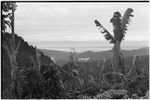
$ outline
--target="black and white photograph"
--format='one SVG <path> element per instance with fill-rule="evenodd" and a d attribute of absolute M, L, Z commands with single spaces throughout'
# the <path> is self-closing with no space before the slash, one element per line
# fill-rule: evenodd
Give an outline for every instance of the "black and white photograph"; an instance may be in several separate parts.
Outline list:
<path fill-rule="evenodd" d="M 150 30 L 149 11 L 149 1 L 111 1 L 105 0 L 107 1 L 1 1 L 1 99 L 149 99 L 149 34 Z"/>

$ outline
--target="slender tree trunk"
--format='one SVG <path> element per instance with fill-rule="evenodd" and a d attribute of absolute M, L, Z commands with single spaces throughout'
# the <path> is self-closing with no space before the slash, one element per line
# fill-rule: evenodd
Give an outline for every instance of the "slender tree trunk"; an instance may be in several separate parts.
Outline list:
<path fill-rule="evenodd" d="M 120 43 L 115 43 L 113 49 L 113 72 L 115 73 L 119 73 L 119 63 L 120 49 Z M 116 78 L 117 79 L 115 75 L 114 77 L 114 86 L 113 84 L 112 88 L 116 88 L 117 84 Z"/>
<path fill-rule="evenodd" d="M 11 88 L 11 98 L 16 98 L 15 95 L 14 91 L 15 92 L 16 83 L 15 85 L 16 81 L 16 68 L 17 70 L 16 64 L 17 66 L 16 60 L 15 49 L 15 45 L 14 32 L 14 4 L 12 4 L 12 18 L 11 23 L 12 37 L 12 42 L 11 46 L 12 44 L 11 51 L 12 49 L 11 58 L 12 58 L 11 61 L 12 62 L 11 65 L 12 63 L 11 68 L 11 81 L 12 79 Z"/>
<path fill-rule="evenodd" d="M 119 63 L 120 49 L 120 44 L 119 43 L 115 43 L 113 49 L 113 71 L 115 72 L 119 72 Z"/>
<path fill-rule="evenodd" d="M 14 6 L 14 2 L 12 5 L 12 18 L 11 23 L 12 37 L 12 42 L 11 46 L 12 44 L 11 51 L 11 61 L 12 59 L 11 63 L 12 61 L 11 66 L 11 76 L 12 82 L 11 86 L 12 98 L 20 98 L 20 90 L 19 82 L 18 78 L 19 80 L 18 68 L 16 58 L 19 46 L 20 46 L 20 42 L 17 46 L 16 48 L 15 41 L 14 24 L 14 8 L 15 10 Z"/>
<path fill-rule="evenodd" d="M 120 43 L 115 43 L 113 49 L 113 68 L 114 72 L 118 72 L 125 75 L 125 70 L 124 65 L 123 56 L 121 52 Z"/>

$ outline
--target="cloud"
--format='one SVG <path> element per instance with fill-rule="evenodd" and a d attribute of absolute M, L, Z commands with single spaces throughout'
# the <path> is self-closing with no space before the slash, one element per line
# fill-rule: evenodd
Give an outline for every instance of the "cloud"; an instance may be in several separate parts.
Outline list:
<path fill-rule="evenodd" d="M 95 25 L 93 21 L 97 19 L 101 22 L 104 27 L 107 28 L 110 33 L 113 33 L 111 23 L 109 22 L 113 15 L 114 11 L 120 11 L 122 15 L 124 13 L 126 9 L 130 7 L 134 9 L 134 16 L 132 19 L 131 24 L 128 28 L 127 34 L 126 36 L 127 40 L 136 40 L 147 39 L 148 32 L 149 28 L 149 23 L 148 8 L 147 4 L 143 3 L 142 4 L 138 3 L 86 3 L 20 3 L 16 4 L 18 5 L 17 9 L 15 13 L 15 31 L 25 39 L 29 41 L 40 41 L 47 40 L 45 41 L 66 40 L 83 41 L 88 40 L 100 40 L 104 41 L 105 40 L 101 33 L 98 30 Z"/>

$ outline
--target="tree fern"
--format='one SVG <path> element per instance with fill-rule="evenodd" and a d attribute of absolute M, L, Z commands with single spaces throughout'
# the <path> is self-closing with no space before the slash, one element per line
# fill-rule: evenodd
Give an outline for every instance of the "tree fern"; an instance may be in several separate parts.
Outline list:
<path fill-rule="evenodd" d="M 133 16 L 131 13 L 134 11 L 130 8 L 128 8 L 125 12 L 122 18 L 121 14 L 118 12 L 114 12 L 113 16 L 110 21 L 113 25 L 113 28 L 114 36 L 111 35 L 97 20 L 94 21 L 97 27 L 99 27 L 100 32 L 103 34 L 104 34 L 105 39 L 108 41 L 111 41 L 109 42 L 114 44 L 113 51 L 113 70 L 116 72 L 122 72 L 120 73 L 125 74 L 124 62 L 123 61 L 123 56 L 121 52 L 121 43 L 125 36 L 125 35 L 127 28 L 127 24 L 129 24 L 130 18 L 130 17 L 134 17 Z"/>

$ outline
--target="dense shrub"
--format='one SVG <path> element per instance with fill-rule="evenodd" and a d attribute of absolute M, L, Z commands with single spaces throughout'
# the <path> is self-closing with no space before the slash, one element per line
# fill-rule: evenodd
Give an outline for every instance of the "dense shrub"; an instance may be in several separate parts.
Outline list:
<path fill-rule="evenodd" d="M 61 85 L 60 80 L 61 82 L 60 77 L 58 74 L 58 72 L 55 68 L 54 69 L 55 65 L 51 66 L 47 66 L 43 65 L 42 67 L 41 65 L 41 72 L 38 72 L 36 69 L 30 68 L 24 71 L 22 71 L 23 83 L 22 98 L 28 98 L 28 99 L 32 98 L 36 99 L 45 98 L 60 98 L 64 96 L 61 93 L 63 92 L 63 88 L 61 87 L 62 83 Z"/>

